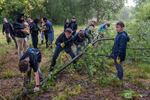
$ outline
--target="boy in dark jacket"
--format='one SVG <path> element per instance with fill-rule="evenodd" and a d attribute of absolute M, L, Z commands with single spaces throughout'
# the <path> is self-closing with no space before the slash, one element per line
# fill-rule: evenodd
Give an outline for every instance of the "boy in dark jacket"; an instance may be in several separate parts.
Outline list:
<path fill-rule="evenodd" d="M 15 37 L 15 36 L 11 23 L 10 24 L 6 18 L 5 17 L 3 21 L 3 25 L 2 32 L 4 36 L 4 32 L 6 34 L 6 38 L 8 45 L 11 41 L 11 37 L 12 38 L 15 44 L 15 45 L 17 49 L 17 43 Z"/>
<path fill-rule="evenodd" d="M 62 50 L 65 50 L 66 54 L 67 52 L 73 59 L 75 56 L 75 55 L 71 47 L 73 45 L 73 41 L 72 30 L 69 28 L 68 28 L 64 31 L 66 32 L 64 32 L 57 38 L 56 43 L 56 48 L 52 59 L 51 66 L 49 71 L 52 71 L 53 70 L 56 63 L 56 61 L 59 55 Z"/>
<path fill-rule="evenodd" d="M 124 31 L 124 28 L 125 26 L 123 22 L 119 22 L 116 24 L 116 28 L 117 34 L 114 42 L 114 46 L 113 47 L 111 56 L 114 60 L 115 65 L 117 70 L 117 77 L 121 80 L 123 80 L 123 69 L 122 65 L 123 61 L 125 61 L 126 54 L 127 42 L 129 42 L 129 38 L 128 34 Z"/>
<path fill-rule="evenodd" d="M 40 80 L 41 82 L 43 78 L 40 70 L 39 64 L 41 61 L 41 57 L 42 59 L 41 53 L 38 49 L 34 48 L 28 48 L 26 52 L 24 54 L 20 59 L 19 64 L 19 70 L 23 73 L 27 73 L 28 80 L 26 81 L 30 82 L 31 80 L 31 73 L 32 69 L 33 69 L 35 77 L 34 76 L 36 87 L 35 85 L 34 91 L 36 92 L 40 90 L 39 85 L 40 87 Z"/>
<path fill-rule="evenodd" d="M 35 19 L 33 23 L 32 23 L 30 28 L 32 40 L 32 44 L 34 48 L 38 48 L 38 33 L 40 30 L 38 26 L 39 19 Z"/>
<path fill-rule="evenodd" d="M 76 18 L 74 16 L 71 20 L 70 25 L 69 23 L 69 28 L 71 28 L 73 32 L 72 35 L 75 35 L 78 27 L 76 20 Z"/>

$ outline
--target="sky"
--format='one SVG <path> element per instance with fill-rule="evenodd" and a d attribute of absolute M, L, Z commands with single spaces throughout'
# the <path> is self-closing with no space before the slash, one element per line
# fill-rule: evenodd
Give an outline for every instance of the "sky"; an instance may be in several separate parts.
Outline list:
<path fill-rule="evenodd" d="M 125 6 L 130 6 L 131 8 L 131 6 L 135 7 L 135 3 L 134 0 L 127 0 L 127 3 L 126 1 Z"/>

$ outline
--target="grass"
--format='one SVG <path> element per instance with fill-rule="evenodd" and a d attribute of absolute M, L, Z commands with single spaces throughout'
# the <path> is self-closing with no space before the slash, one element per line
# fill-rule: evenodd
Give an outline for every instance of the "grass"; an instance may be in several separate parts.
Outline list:
<path fill-rule="evenodd" d="M 10 69 L 8 69 L 3 72 L 2 73 L 2 78 L 9 79 L 10 78 L 14 78 L 12 77 L 17 76 L 15 72 Z"/>

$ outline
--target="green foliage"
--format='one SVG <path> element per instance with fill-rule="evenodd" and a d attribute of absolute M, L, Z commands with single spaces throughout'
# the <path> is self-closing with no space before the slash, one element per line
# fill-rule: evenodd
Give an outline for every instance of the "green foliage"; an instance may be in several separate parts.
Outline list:
<path fill-rule="evenodd" d="M 76 16 L 78 20 L 78 23 L 84 23 L 88 21 L 86 20 L 93 18 L 97 18 L 98 22 L 101 19 L 109 19 L 113 17 L 111 16 L 116 15 L 113 13 L 117 13 L 118 9 L 119 9 L 123 6 L 124 2 L 123 0 L 12 0 L 1 0 L 0 5 L 0 14 L 4 17 L 8 17 L 12 19 L 14 18 L 15 12 L 24 12 L 26 16 L 35 18 L 34 17 L 46 16 L 51 19 L 53 23 L 57 24 L 61 24 L 65 22 L 63 21 L 68 18 L 72 18 L 72 16 Z"/>
<path fill-rule="evenodd" d="M 132 21 L 134 22 L 127 23 L 126 27 L 127 27 L 128 32 L 130 35 L 130 41 L 128 45 L 129 50 L 128 48 L 127 53 L 127 57 L 130 57 L 128 58 L 132 57 L 134 59 L 129 59 L 131 60 L 142 61 L 146 63 L 149 63 L 149 61 L 150 57 L 149 59 L 150 50 L 145 50 L 147 49 L 141 50 L 139 49 L 142 48 L 148 48 L 150 47 L 150 43 L 148 42 L 150 38 L 150 33 L 149 35 L 150 29 L 149 30 L 150 21 L 139 21 L 141 22 L 137 21 L 136 22 Z M 136 50 L 130 49 L 132 48 L 137 48 Z"/>
<path fill-rule="evenodd" d="M 125 98 L 126 99 L 133 99 L 138 96 L 140 95 L 138 94 L 134 91 L 130 89 L 131 90 L 124 90 L 121 94 L 121 96 Z"/>

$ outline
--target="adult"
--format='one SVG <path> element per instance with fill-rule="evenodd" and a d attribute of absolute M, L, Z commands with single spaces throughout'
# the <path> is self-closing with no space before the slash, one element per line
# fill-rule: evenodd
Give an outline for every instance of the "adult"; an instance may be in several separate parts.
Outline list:
<path fill-rule="evenodd" d="M 48 48 L 50 46 L 52 49 L 52 44 L 54 40 L 54 30 L 51 22 L 45 17 L 44 16 L 43 20 L 45 24 L 45 29 L 44 30 L 46 42 L 46 48 Z"/>
<path fill-rule="evenodd" d="M 15 22 L 14 21 L 13 26 L 14 30 L 17 43 L 18 47 L 18 54 L 19 58 L 21 58 L 24 52 L 27 50 L 28 46 L 26 38 L 28 33 L 29 33 L 29 29 L 25 27 L 27 26 L 24 24 L 24 14 L 18 14 L 18 15 Z"/>
<path fill-rule="evenodd" d="M 31 34 L 32 40 L 32 44 L 34 48 L 38 48 L 38 34 L 40 30 L 38 26 L 39 20 L 40 19 L 36 18 L 30 27 Z"/>
<path fill-rule="evenodd" d="M 12 38 L 15 44 L 15 45 L 17 49 L 17 43 L 15 37 L 15 36 L 11 23 L 8 22 L 7 18 L 4 18 L 3 22 L 3 26 L 2 30 L 3 36 L 5 34 L 6 35 L 6 39 L 8 44 L 11 42 L 11 38 Z"/>
<path fill-rule="evenodd" d="M 71 21 L 69 25 L 69 28 L 71 28 L 73 32 L 72 35 L 75 35 L 78 28 L 77 21 L 76 23 L 76 19 L 73 15 L 73 19 L 72 17 Z"/>

